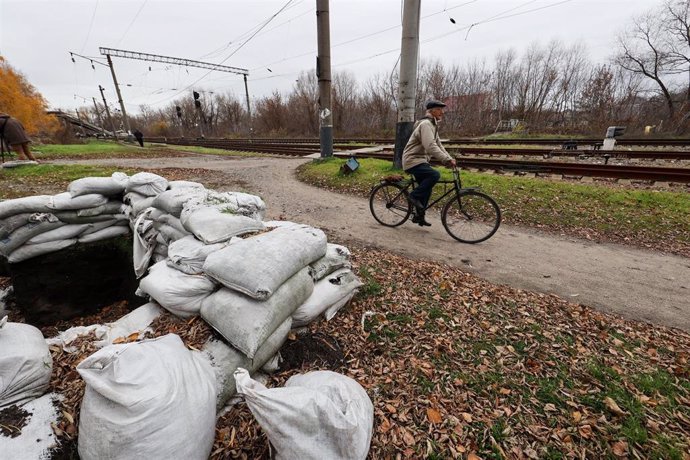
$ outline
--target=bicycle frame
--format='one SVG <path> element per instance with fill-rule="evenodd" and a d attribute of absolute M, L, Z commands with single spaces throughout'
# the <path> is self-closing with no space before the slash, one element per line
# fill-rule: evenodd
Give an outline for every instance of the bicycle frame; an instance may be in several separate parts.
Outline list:
<path fill-rule="evenodd" d="M 440 180 L 434 185 L 434 189 L 438 184 L 454 184 L 453 188 L 445 192 L 438 198 L 430 203 L 425 207 L 425 211 L 429 209 L 449 196 L 455 192 L 457 196 L 461 195 L 464 190 L 475 190 L 475 187 L 463 189 L 461 185 L 461 182 L 459 170 L 460 169 L 454 168 L 452 169 L 453 175 L 453 180 Z M 406 192 L 410 187 L 414 188 L 418 183 L 412 178 L 411 183 L 405 188 Z"/>

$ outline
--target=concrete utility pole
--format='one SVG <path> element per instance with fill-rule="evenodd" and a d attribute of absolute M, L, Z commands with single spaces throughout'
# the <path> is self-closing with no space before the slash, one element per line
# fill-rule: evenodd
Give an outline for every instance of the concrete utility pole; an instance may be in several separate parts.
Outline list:
<path fill-rule="evenodd" d="M 329 4 L 329 0 L 316 0 L 318 48 L 317 64 L 316 69 L 319 88 L 319 108 L 321 157 L 333 157 L 333 126 L 331 104 L 331 70 L 330 47 Z"/>
<path fill-rule="evenodd" d="M 119 87 L 114 70 L 114 68 L 110 54 L 106 55 L 111 72 L 116 92 L 121 109 L 125 128 L 128 134 L 128 138 L 131 137 L 131 129 L 123 101 L 121 95 Z"/>
<path fill-rule="evenodd" d="M 117 140 L 116 128 L 108 107 L 104 94 L 104 89 L 100 84 L 99 86 L 99 90 L 101 94 L 103 101 L 107 117 L 111 126 L 113 138 Z"/>
<path fill-rule="evenodd" d="M 94 97 L 92 97 L 95 109 L 95 112 L 99 123 L 102 129 L 105 131 L 105 129 L 101 115 L 101 114 L 97 105 L 96 98 Z"/>
<path fill-rule="evenodd" d="M 251 138 L 253 133 L 252 120 L 250 105 L 250 101 L 249 97 L 247 81 L 247 76 L 245 73 L 243 76 L 245 89 L 248 118 L 248 129 L 249 137 Z"/>
<path fill-rule="evenodd" d="M 394 156 L 394 166 L 402 169 L 402 152 L 413 130 L 415 118 L 415 106 L 418 54 L 419 54 L 419 32 L 421 0 L 404 0 L 401 50 L 400 73 L 398 97 L 398 112 Z"/>

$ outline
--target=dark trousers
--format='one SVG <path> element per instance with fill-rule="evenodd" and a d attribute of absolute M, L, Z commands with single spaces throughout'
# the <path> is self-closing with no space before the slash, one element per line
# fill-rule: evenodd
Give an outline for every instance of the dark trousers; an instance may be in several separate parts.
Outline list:
<path fill-rule="evenodd" d="M 434 186 L 440 179 L 440 174 L 437 170 L 433 168 L 427 163 L 423 163 L 405 171 L 412 174 L 419 185 L 410 193 L 410 196 L 416 199 L 426 207 L 427 206 Z"/>

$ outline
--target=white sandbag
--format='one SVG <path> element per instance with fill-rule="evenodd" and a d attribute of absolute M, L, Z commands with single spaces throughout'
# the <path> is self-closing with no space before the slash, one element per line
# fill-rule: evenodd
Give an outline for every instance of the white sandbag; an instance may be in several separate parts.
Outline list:
<path fill-rule="evenodd" d="M 265 226 L 259 221 L 245 216 L 225 213 L 211 207 L 201 207 L 180 219 L 185 229 L 193 234 L 200 240 L 207 244 L 212 244 L 227 241 L 233 237 L 263 230 Z"/>
<path fill-rule="evenodd" d="M 203 265 L 208 255 L 221 249 L 233 241 L 208 245 L 196 239 L 192 234 L 170 243 L 167 254 L 168 258 L 168 265 L 184 273 L 195 275 L 203 273 Z"/>
<path fill-rule="evenodd" d="M 212 190 L 207 190 L 205 196 L 191 198 L 185 202 L 180 218 L 184 221 L 187 215 L 199 208 L 208 207 L 213 207 L 224 213 L 241 215 L 258 220 L 262 220 L 265 212 L 266 206 L 262 199 L 257 196 L 240 192 L 219 192 Z"/>
<path fill-rule="evenodd" d="M 97 232 L 103 229 L 114 226 L 121 226 L 128 227 L 128 221 L 125 219 L 118 219 L 117 218 L 106 221 L 89 224 L 89 228 L 86 229 L 82 234 L 82 236 Z"/>
<path fill-rule="evenodd" d="M 59 220 L 53 213 L 20 213 L 0 220 L 0 239 L 4 239 L 10 234 L 19 228 L 29 223 L 52 222 L 58 222 Z"/>
<path fill-rule="evenodd" d="M 130 234 L 130 229 L 126 226 L 115 225 L 117 226 L 111 226 L 95 232 L 83 235 L 78 238 L 78 243 L 88 243 L 105 240 L 121 236 L 125 236 Z"/>
<path fill-rule="evenodd" d="M 9 160 L 11 161 L 6 161 L 0 165 L 2 166 L 0 167 L 8 169 L 13 168 L 14 168 L 22 166 L 31 165 L 37 165 L 38 163 L 37 161 L 29 160 Z"/>
<path fill-rule="evenodd" d="M 37 235 L 26 241 L 26 244 L 36 244 L 48 242 L 75 238 L 91 227 L 91 224 L 73 224 L 69 225 L 66 225 Z"/>
<path fill-rule="evenodd" d="M 252 373 L 262 368 L 277 354 L 287 338 L 291 327 L 291 321 L 289 317 L 274 331 L 257 351 L 253 360 L 247 357 L 239 351 L 220 340 L 210 339 L 204 346 L 202 350 L 207 356 L 216 376 L 217 408 L 219 411 L 237 391 L 234 373 L 239 367 L 249 369 Z"/>
<path fill-rule="evenodd" d="M 87 208 L 81 209 L 77 211 L 77 215 L 81 217 L 86 217 L 104 214 L 122 214 L 125 205 L 120 201 L 115 200 L 111 200 L 102 205 L 91 208 Z"/>
<path fill-rule="evenodd" d="M 294 327 L 305 326 L 313 321 L 321 314 L 329 311 L 330 315 L 329 320 L 334 316 L 338 309 L 345 305 L 354 295 L 359 287 L 363 284 L 353 272 L 349 269 L 340 269 L 317 282 L 311 295 L 292 315 Z"/>
<path fill-rule="evenodd" d="M 1 240 L 0 241 L 0 254 L 6 257 L 29 240 L 35 236 L 61 227 L 66 225 L 65 223 L 57 221 L 59 222 L 41 222 L 37 223 L 31 222 L 19 228 Z"/>
<path fill-rule="evenodd" d="M 116 321 L 106 325 L 105 331 L 99 336 L 100 340 L 93 343 L 99 347 L 110 345 L 118 338 L 127 337 L 134 333 L 138 333 L 142 334 L 149 329 L 150 324 L 163 313 L 163 309 L 155 302 L 149 302 L 142 305 Z"/>
<path fill-rule="evenodd" d="M 91 208 L 105 204 L 109 200 L 105 196 L 98 194 L 93 194 L 83 195 L 73 198 L 69 192 L 65 192 L 51 196 L 46 206 L 50 209 L 59 211 L 74 210 L 78 210 L 87 208 Z"/>
<path fill-rule="evenodd" d="M 176 180 L 174 181 L 169 181 L 169 189 L 174 190 L 184 188 L 196 188 L 205 189 L 204 185 L 200 183 L 192 181 L 180 180 Z"/>
<path fill-rule="evenodd" d="M 281 324 L 302 304 L 307 300 L 315 287 L 306 267 L 287 280 L 270 298 L 260 301 L 229 289 L 221 289 L 203 301 L 201 307 L 201 317 L 217 331 L 231 344 L 250 358 L 253 358 L 257 350 L 263 343 L 275 330 Z"/>
<path fill-rule="evenodd" d="M 321 280 L 321 279 L 339 269 L 344 268 L 351 268 L 350 260 L 350 251 L 344 246 L 336 244 L 328 243 L 327 248 L 326 255 L 310 265 L 312 269 L 312 275 L 315 281 Z"/>
<path fill-rule="evenodd" d="M 186 230 L 182 232 L 170 225 L 164 223 L 158 222 L 154 222 L 153 228 L 158 231 L 160 236 L 167 246 L 172 242 L 173 242 L 190 235 Z"/>
<path fill-rule="evenodd" d="M 179 218 L 185 203 L 189 200 L 195 198 L 200 198 L 205 197 L 206 192 L 204 188 L 186 187 L 164 191 L 155 198 L 152 204 L 155 208 L 162 210 L 178 218 Z"/>
<path fill-rule="evenodd" d="M 156 239 L 159 233 L 153 227 L 153 222 L 147 219 L 148 212 L 140 215 L 136 220 L 132 226 L 133 242 L 133 267 L 136 277 L 139 278 L 144 275 L 149 266 L 152 255 L 157 243 Z"/>
<path fill-rule="evenodd" d="M 131 212 L 132 215 L 137 216 L 143 212 L 148 208 L 151 207 L 156 197 L 148 197 L 138 201 L 133 204 Z"/>
<path fill-rule="evenodd" d="M 266 233 L 239 241 L 208 256 L 204 264 L 204 272 L 228 288 L 237 290 L 257 299 L 266 299 L 282 284 L 300 270 L 325 255 L 327 244 L 325 234 L 320 230 L 311 228 L 278 228 Z"/>
<path fill-rule="evenodd" d="M 141 280 L 139 289 L 155 300 L 164 308 L 176 315 L 185 318 L 197 315 L 205 298 L 212 294 L 217 287 L 210 279 L 203 275 L 188 275 L 170 267 L 164 261 L 157 263 L 150 268 L 148 275 Z"/>
<path fill-rule="evenodd" d="M 275 220 L 269 221 L 264 221 L 264 225 L 268 228 L 309 228 L 309 226 L 305 224 L 297 223 L 291 221 Z"/>
<path fill-rule="evenodd" d="M 39 195 L 1 201 L 0 202 L 0 219 L 3 219 L 9 216 L 22 213 L 51 212 L 47 205 L 52 197 L 49 195 Z"/>
<path fill-rule="evenodd" d="M 132 206 L 138 202 L 145 199 L 149 198 L 149 197 L 139 193 L 135 192 L 128 192 L 126 193 L 125 193 L 122 200 L 124 204 Z"/>
<path fill-rule="evenodd" d="M 317 371 L 295 375 L 288 380 L 283 388 L 268 388 L 251 378 L 246 370 L 240 368 L 235 374 L 238 393 L 244 395 L 247 404 L 258 423 L 263 428 L 276 451 L 276 459 L 365 459 L 369 451 L 373 428 L 373 404 L 361 385 L 349 377 L 330 371 Z"/>
<path fill-rule="evenodd" d="M 124 192 L 126 181 L 118 180 L 112 176 L 110 177 L 89 177 L 81 178 L 71 182 L 68 186 L 68 190 L 73 197 L 89 194 L 99 194 L 109 196 L 120 194 Z"/>
<path fill-rule="evenodd" d="M 191 232 L 187 231 L 182 224 L 179 218 L 169 214 L 164 214 L 156 208 L 151 208 L 155 211 L 151 213 L 150 218 L 156 222 L 166 224 L 172 227 L 182 234 L 187 235 L 191 235 Z"/>
<path fill-rule="evenodd" d="M 59 221 L 70 224 L 76 224 L 95 223 L 107 221 L 114 219 L 128 219 L 124 214 L 103 214 L 92 216 L 82 216 L 78 215 L 78 211 L 61 211 L 53 213 Z"/>
<path fill-rule="evenodd" d="M 62 404 L 63 396 L 57 393 L 49 393 L 19 406 L 20 410 L 30 414 L 27 419 L 18 436 L 0 436 L 0 458 L 10 460 L 28 460 L 57 458 L 52 453 L 59 441 L 55 434 L 52 426 L 56 426 L 63 417 L 62 410 Z"/>
<path fill-rule="evenodd" d="M 52 368 L 52 359 L 48 347 L 40 330 L 28 324 L 8 322 L 5 316 L 4 321 L 0 321 L 0 409 L 16 404 L 21 404 L 41 396 L 48 389 Z"/>
<path fill-rule="evenodd" d="M 77 243 L 77 239 L 68 239 L 64 240 L 54 241 L 28 245 L 24 245 L 13 251 L 7 258 L 9 263 L 17 263 L 39 256 L 50 253 L 56 252 L 71 246 Z"/>
<path fill-rule="evenodd" d="M 133 175 L 129 178 L 126 188 L 126 192 L 135 192 L 148 197 L 154 197 L 167 189 L 168 185 L 167 179 L 156 174 L 145 172 L 141 172 Z"/>
<path fill-rule="evenodd" d="M 78 445 L 79 456 L 83 460 L 179 459 L 192 460 L 208 460 L 215 436 L 215 407 L 216 395 L 213 369 L 199 352 L 189 351 L 177 335 L 170 334 L 157 339 L 105 347 L 88 357 L 77 366 L 77 370 L 87 385 L 81 406 Z"/>

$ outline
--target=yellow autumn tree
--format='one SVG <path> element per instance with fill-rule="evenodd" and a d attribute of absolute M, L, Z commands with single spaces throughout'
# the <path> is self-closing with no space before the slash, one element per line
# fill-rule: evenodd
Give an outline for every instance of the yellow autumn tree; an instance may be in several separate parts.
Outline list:
<path fill-rule="evenodd" d="M 0 54 L 0 112 L 4 112 L 20 120 L 29 135 L 51 136 L 59 127 L 56 117 L 46 114 L 47 102 L 43 97 L 28 81 L 22 74 L 18 72 Z"/>

